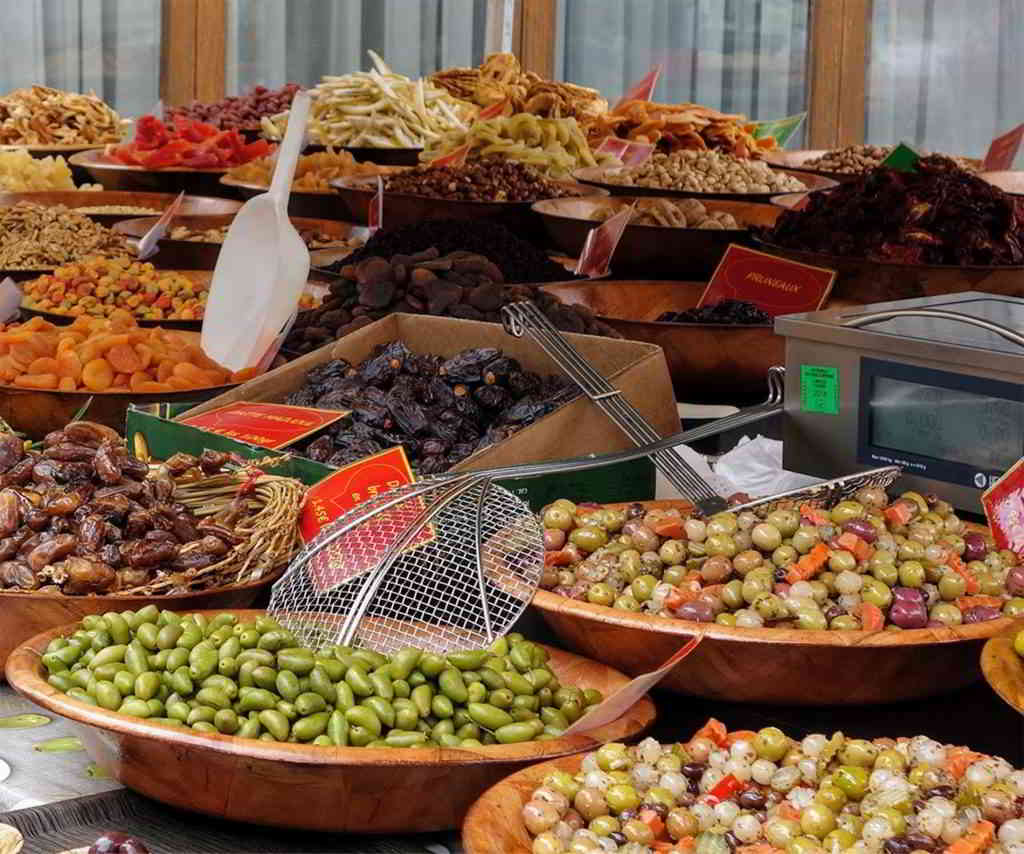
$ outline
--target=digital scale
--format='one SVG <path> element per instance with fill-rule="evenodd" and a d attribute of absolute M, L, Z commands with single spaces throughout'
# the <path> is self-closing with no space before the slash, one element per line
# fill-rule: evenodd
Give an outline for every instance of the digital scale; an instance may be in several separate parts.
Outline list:
<path fill-rule="evenodd" d="M 782 316 L 775 320 L 775 332 L 786 337 L 786 382 L 783 459 L 785 469 L 826 478 L 885 465 L 903 466 L 902 486 L 926 493 L 932 491 L 961 509 L 980 514 L 980 494 L 1024 455 L 1024 333 L 1024 299 L 971 292 Z"/>

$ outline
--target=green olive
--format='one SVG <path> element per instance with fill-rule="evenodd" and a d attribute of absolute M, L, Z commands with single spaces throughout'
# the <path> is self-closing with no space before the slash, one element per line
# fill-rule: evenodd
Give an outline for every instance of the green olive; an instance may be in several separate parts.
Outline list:
<path fill-rule="evenodd" d="M 825 804 L 815 800 L 803 810 L 800 817 L 800 825 L 804 833 L 822 839 L 836 827 L 836 820 L 834 811 Z"/>
<path fill-rule="evenodd" d="M 671 539 L 665 541 L 661 546 L 658 552 L 659 557 L 664 564 L 669 565 L 679 564 L 686 559 L 686 548 L 685 543 L 679 540 Z"/>
<path fill-rule="evenodd" d="M 626 810 L 633 810 L 641 804 L 641 798 L 634 786 L 622 783 L 610 785 L 605 792 L 605 800 L 613 813 L 620 813 Z"/>
<path fill-rule="evenodd" d="M 838 573 L 844 571 L 854 571 L 857 565 L 857 561 L 853 554 L 845 550 L 835 550 L 831 552 L 829 559 L 829 568 L 834 572 Z"/>
<path fill-rule="evenodd" d="M 867 768 L 857 765 L 843 764 L 833 774 L 833 783 L 851 800 L 861 800 L 868 791 L 869 772 Z"/>
<path fill-rule="evenodd" d="M 820 540 L 818 533 L 816 528 L 809 526 L 801 526 L 792 536 L 791 543 L 794 549 L 801 554 L 807 554 Z"/>
<path fill-rule="evenodd" d="M 763 593 L 752 602 L 753 609 L 766 621 L 776 621 L 786 619 L 789 615 L 789 609 L 785 602 L 777 595 L 773 593 Z"/>
<path fill-rule="evenodd" d="M 666 567 L 662 575 L 662 580 L 666 583 L 676 586 L 680 584 L 685 580 L 687 572 L 686 568 L 680 564 Z"/>
<path fill-rule="evenodd" d="M 622 594 L 616 598 L 613 607 L 623 610 L 635 612 L 640 611 L 642 606 L 640 602 L 630 594 Z"/>
<path fill-rule="evenodd" d="M 864 505 L 857 501 L 848 500 L 840 502 L 831 510 L 830 515 L 832 522 L 837 525 L 841 525 L 854 519 L 862 518 L 865 514 L 865 509 Z"/>
<path fill-rule="evenodd" d="M 929 618 L 948 626 L 960 625 L 963 620 L 962 613 L 959 607 L 949 602 L 940 602 L 933 606 L 929 613 Z"/>
<path fill-rule="evenodd" d="M 621 825 L 618 819 L 610 815 L 606 815 L 593 818 L 588 825 L 588 829 L 600 837 L 605 837 L 620 830 Z"/>
<path fill-rule="evenodd" d="M 790 747 L 790 740 L 778 727 L 767 727 L 758 731 L 753 742 L 753 746 L 759 757 L 776 763 L 785 756 Z"/>
<path fill-rule="evenodd" d="M 923 565 L 917 560 L 908 560 L 900 564 L 898 572 L 899 582 L 903 587 L 917 588 L 922 586 L 925 581 L 925 570 Z"/>
<path fill-rule="evenodd" d="M 949 570 L 942 575 L 938 583 L 939 594 L 943 600 L 952 601 L 962 596 L 966 593 L 966 582 L 965 578 L 953 570 Z"/>
<path fill-rule="evenodd" d="M 798 512 L 794 510 L 777 510 L 768 515 L 765 521 L 778 529 L 783 537 L 791 537 L 796 531 L 800 524 L 800 516 Z"/>
<path fill-rule="evenodd" d="M 838 827 L 827 834 L 823 841 L 823 846 L 826 851 L 844 851 L 852 847 L 856 841 L 856 837 L 851 832 L 840 827 Z"/>
<path fill-rule="evenodd" d="M 861 629 L 861 624 L 855 617 L 846 614 L 842 614 L 832 619 L 828 627 L 833 630 L 854 631 Z"/>
<path fill-rule="evenodd" d="M 846 765 L 867 768 L 872 767 L 879 753 L 879 749 L 872 742 L 862 739 L 848 739 L 839 754 L 840 761 Z"/>
<path fill-rule="evenodd" d="M 899 580 L 899 572 L 897 566 L 893 563 L 887 563 L 885 564 L 879 564 L 871 569 L 872 576 L 878 581 L 890 587 L 897 585 Z"/>
<path fill-rule="evenodd" d="M 906 765 L 906 760 L 900 752 L 890 749 L 880 751 L 875 760 L 874 767 L 888 770 L 902 774 Z"/>
<path fill-rule="evenodd" d="M 888 608 L 892 601 L 892 593 L 890 587 L 879 580 L 875 579 L 866 579 L 861 592 L 862 599 L 882 609 Z"/>
<path fill-rule="evenodd" d="M 732 558 L 738 551 L 736 543 L 733 537 L 727 534 L 710 534 L 704 543 L 707 555 L 716 555 L 720 554 Z"/>
<path fill-rule="evenodd" d="M 762 595 L 771 592 L 771 582 L 766 582 L 758 578 L 751 578 L 750 575 L 742 582 L 741 591 L 743 599 L 746 604 L 751 604 Z"/>
<path fill-rule="evenodd" d="M 821 786 L 815 796 L 815 800 L 825 805 L 834 812 L 838 812 L 846 803 L 848 799 L 844 791 L 832 782 Z"/>
<path fill-rule="evenodd" d="M 772 553 L 772 561 L 775 566 L 779 567 L 783 567 L 787 566 L 796 560 L 798 555 L 795 549 L 790 544 L 784 544 L 776 548 Z"/>
<path fill-rule="evenodd" d="M 564 531 L 568 531 L 572 529 L 574 522 L 573 514 L 567 511 L 563 508 L 553 505 L 544 510 L 542 521 L 545 528 L 550 528 Z"/>
<path fill-rule="evenodd" d="M 731 534 L 736 533 L 739 528 L 738 518 L 733 512 L 721 512 L 712 516 L 707 525 L 707 533 L 711 534 L 717 532 Z"/>
<path fill-rule="evenodd" d="M 615 599 L 615 594 L 612 588 L 608 584 L 602 583 L 597 583 L 590 586 L 587 592 L 587 601 L 591 603 L 606 606 L 611 606 Z"/>
<path fill-rule="evenodd" d="M 796 621 L 796 627 L 801 630 L 822 631 L 828 628 L 827 620 L 823 612 L 818 608 L 813 608 L 809 606 L 799 606 L 793 610 Z"/>
<path fill-rule="evenodd" d="M 1003 610 L 1003 614 L 1013 617 L 1019 617 L 1024 615 L 1024 598 L 1018 597 L 1013 597 L 1004 604 Z"/>
<path fill-rule="evenodd" d="M 735 579 L 725 584 L 720 594 L 722 600 L 727 609 L 734 610 L 744 607 L 746 603 L 742 595 L 743 586 L 743 582 L 737 579 Z"/>
<path fill-rule="evenodd" d="M 569 540 L 583 552 L 593 552 L 605 545 L 608 540 L 608 535 L 603 529 L 595 526 L 585 526 L 574 529 L 569 535 Z"/>
<path fill-rule="evenodd" d="M 733 614 L 725 612 L 718 614 L 715 618 L 715 623 L 721 625 L 735 627 L 737 623 L 736 616 Z"/>
<path fill-rule="evenodd" d="M 902 561 L 912 560 L 919 561 L 923 559 L 925 549 L 924 545 L 918 542 L 908 539 L 901 543 L 897 552 L 897 557 Z"/>
<path fill-rule="evenodd" d="M 1005 584 L 997 572 L 991 571 L 984 573 L 979 573 L 978 578 L 980 585 L 980 594 L 1001 597 L 1005 594 Z"/>
<path fill-rule="evenodd" d="M 630 588 L 632 595 L 637 601 L 641 603 L 650 599 L 659 580 L 652 575 L 646 574 L 638 577 L 631 583 Z"/>
<path fill-rule="evenodd" d="M 786 849 L 787 854 L 820 854 L 823 850 L 819 842 L 816 838 L 808 836 L 797 836 L 786 845 Z"/>
<path fill-rule="evenodd" d="M 751 532 L 751 536 L 753 544 L 762 551 L 769 552 L 773 551 L 781 545 L 782 541 L 782 535 L 778 528 L 771 524 L 763 522 L 754 526 Z"/>
<path fill-rule="evenodd" d="M 1024 657 L 1024 629 L 1016 634 L 1014 641 L 1014 649 L 1019 656 Z"/>
<path fill-rule="evenodd" d="M 745 575 L 749 572 L 761 566 L 764 560 L 760 552 L 754 549 L 748 549 L 739 553 L 733 558 L 732 563 L 733 567 L 738 574 Z"/>

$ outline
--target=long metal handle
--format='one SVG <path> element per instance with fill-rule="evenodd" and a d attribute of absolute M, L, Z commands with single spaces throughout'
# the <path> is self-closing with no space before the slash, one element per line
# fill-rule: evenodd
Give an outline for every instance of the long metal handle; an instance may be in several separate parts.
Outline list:
<path fill-rule="evenodd" d="M 968 324 L 994 333 L 1011 343 L 1024 347 L 1024 335 L 1004 325 L 963 313 L 940 309 L 894 309 L 896 310 L 880 311 L 867 313 L 844 320 L 842 326 L 855 328 L 871 325 L 891 319 L 903 317 L 921 317 L 948 320 Z"/>
<path fill-rule="evenodd" d="M 636 409 L 584 358 L 531 302 L 519 302 L 503 308 L 503 317 L 506 330 L 517 337 L 527 333 L 616 425 L 638 446 L 658 440 L 658 434 Z M 696 500 L 720 499 L 709 486 L 675 450 L 653 453 L 652 459 L 656 466 L 683 495 L 689 495 Z"/>

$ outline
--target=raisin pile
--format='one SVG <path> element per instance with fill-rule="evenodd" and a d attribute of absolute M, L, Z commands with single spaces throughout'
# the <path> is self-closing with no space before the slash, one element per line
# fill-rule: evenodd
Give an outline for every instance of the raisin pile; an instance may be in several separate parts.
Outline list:
<path fill-rule="evenodd" d="M 467 349 L 446 360 L 443 356 L 413 353 L 399 340 L 377 348 L 372 356 L 355 367 L 342 358 L 327 362 L 309 371 L 305 384 L 287 398 L 287 404 L 352 411 L 351 420 L 345 420 L 299 448 L 299 452 L 316 461 L 340 467 L 394 446 L 402 445 L 413 466 L 422 476 L 446 471 L 476 451 L 500 441 L 577 396 L 578 388 L 564 377 L 542 377 L 523 368 L 518 361 L 495 348 Z"/>
<path fill-rule="evenodd" d="M 726 299 L 714 304 L 677 312 L 668 311 L 663 313 L 657 318 L 657 322 L 714 324 L 731 325 L 771 325 L 772 317 L 752 303 L 740 300 Z"/>

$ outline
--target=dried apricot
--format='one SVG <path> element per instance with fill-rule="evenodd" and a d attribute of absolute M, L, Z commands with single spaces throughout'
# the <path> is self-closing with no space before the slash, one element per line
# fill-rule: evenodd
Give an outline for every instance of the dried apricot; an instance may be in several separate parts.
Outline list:
<path fill-rule="evenodd" d="M 73 379 L 69 377 L 60 377 L 57 390 L 69 392 L 77 390 L 77 382 Z"/>
<path fill-rule="evenodd" d="M 51 357 L 41 357 L 36 359 L 28 365 L 27 373 L 32 374 L 58 373 L 58 369 L 57 360 Z"/>
<path fill-rule="evenodd" d="M 82 363 L 77 353 L 73 349 L 65 352 L 59 352 L 56 360 L 57 368 L 57 372 L 59 376 L 73 379 L 76 383 L 81 379 L 82 371 Z"/>
<path fill-rule="evenodd" d="M 29 374 L 25 373 L 19 375 L 14 378 L 14 385 L 25 388 L 38 389 L 57 389 L 59 382 L 58 377 L 54 373 L 38 374 Z"/>
<path fill-rule="evenodd" d="M 164 383 L 173 373 L 175 365 L 175 362 L 169 359 L 165 359 L 158 364 L 156 377 L 159 382 Z"/>
<path fill-rule="evenodd" d="M 106 391 L 113 385 L 114 377 L 114 372 L 109 362 L 103 358 L 95 358 L 85 364 L 82 371 L 82 381 L 91 391 Z"/>
<path fill-rule="evenodd" d="M 117 371 L 128 374 L 141 370 L 144 366 L 134 347 L 129 343 L 116 344 L 107 351 L 106 358 Z"/>

